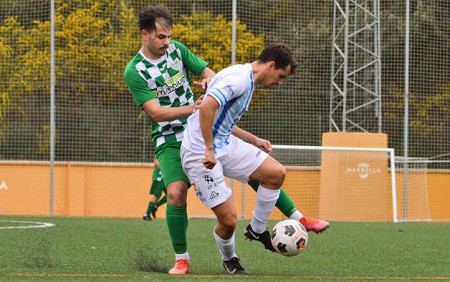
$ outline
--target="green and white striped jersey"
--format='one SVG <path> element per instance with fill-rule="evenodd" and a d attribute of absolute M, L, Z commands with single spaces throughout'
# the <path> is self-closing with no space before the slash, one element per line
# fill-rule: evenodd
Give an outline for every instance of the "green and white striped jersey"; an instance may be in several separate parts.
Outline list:
<path fill-rule="evenodd" d="M 148 59 L 140 50 L 128 64 L 125 69 L 124 76 L 126 83 L 133 96 L 135 103 L 139 106 L 153 99 L 157 99 L 160 106 L 165 107 L 177 107 L 195 104 L 195 98 L 190 86 L 190 82 L 188 70 L 197 75 L 201 74 L 208 64 L 204 61 L 193 54 L 187 47 L 180 43 L 172 40 L 170 43 L 165 55 L 156 60 Z M 183 133 L 187 118 L 181 118 L 176 120 L 161 122 L 156 122 L 152 120 L 152 140 L 156 147 L 166 143 L 173 143 L 181 141 L 183 137 Z"/>

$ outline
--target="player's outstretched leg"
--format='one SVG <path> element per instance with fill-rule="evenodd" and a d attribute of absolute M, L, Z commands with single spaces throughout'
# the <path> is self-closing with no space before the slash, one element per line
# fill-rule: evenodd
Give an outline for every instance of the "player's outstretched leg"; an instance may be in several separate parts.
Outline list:
<path fill-rule="evenodd" d="M 317 234 L 322 232 L 326 230 L 329 226 L 329 222 L 322 220 L 304 216 L 299 219 L 300 223 L 305 227 L 307 231 L 312 231 L 316 233 Z"/>
<path fill-rule="evenodd" d="M 316 233 L 320 233 L 324 231 L 329 227 L 329 223 L 326 221 L 309 217 L 303 216 L 297 209 L 294 204 L 292 200 L 282 187 L 281 189 L 279 197 L 276 203 L 276 206 L 286 217 L 300 221 L 307 231 L 312 231 Z M 250 181 L 249 184 L 256 192 L 260 184 L 258 181 Z"/>

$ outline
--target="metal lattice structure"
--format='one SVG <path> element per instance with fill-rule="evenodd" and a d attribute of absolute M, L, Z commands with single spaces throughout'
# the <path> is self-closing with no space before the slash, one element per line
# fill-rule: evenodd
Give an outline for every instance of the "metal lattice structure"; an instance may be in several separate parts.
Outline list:
<path fill-rule="evenodd" d="M 368 132 L 381 132 L 381 71 L 380 48 L 380 10 L 379 0 L 347 0 L 343 1 L 334 0 L 333 33 L 332 66 L 332 75 L 330 99 L 330 131 L 345 132 L 349 131 Z"/>

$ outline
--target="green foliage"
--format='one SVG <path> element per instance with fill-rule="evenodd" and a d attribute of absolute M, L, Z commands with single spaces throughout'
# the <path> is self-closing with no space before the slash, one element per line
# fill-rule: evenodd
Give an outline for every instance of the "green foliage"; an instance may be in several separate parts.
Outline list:
<path fill-rule="evenodd" d="M 20 91 L 20 87 L 14 82 L 17 77 L 15 74 L 15 66 L 13 59 L 16 53 L 13 47 L 14 43 L 14 38 L 22 31 L 16 17 L 8 17 L 0 27 L 0 75 L 5 83 L 0 83 L 0 140 L 4 141 L 6 137 L 6 129 L 8 128 L 7 117 L 8 113 L 13 109 L 14 105 L 13 99 L 16 97 L 11 94 L 16 91 Z"/>
<path fill-rule="evenodd" d="M 215 70 L 221 70 L 231 64 L 232 42 L 232 22 L 228 21 L 222 16 L 213 17 L 209 11 L 191 16 L 182 16 L 182 23 L 173 25 L 174 38 L 190 47 L 193 52 L 205 60 L 211 63 L 210 67 Z M 236 63 L 247 63 L 249 57 L 256 58 L 264 47 L 264 34 L 254 35 L 251 31 L 247 30 L 247 26 L 238 20 L 236 26 L 237 41 L 236 56 Z"/>
<path fill-rule="evenodd" d="M 130 120 L 137 111 L 123 80 L 123 68 L 139 49 L 141 42 L 137 25 L 137 10 L 151 3 L 143 1 L 109 0 L 56 0 L 55 50 L 57 149 L 57 160 L 69 159 L 107 161 L 140 161 L 139 153 L 124 150 L 131 148 L 138 151 L 151 146 L 141 139 L 146 139 L 141 119 Z M 300 66 L 296 74 L 282 87 L 270 93 L 262 90 L 255 92 L 250 114 L 245 117 L 246 124 L 256 124 L 251 130 L 274 143 L 320 145 L 321 134 L 328 127 L 333 1 L 323 0 L 247 0 L 238 2 L 236 63 L 250 62 L 256 58 L 266 43 L 278 41 L 289 44 Z M 1 0 L 0 5 L 0 77 L 0 139 L 2 143 L 1 158 L 44 159 L 48 158 L 50 87 L 50 3 L 46 0 Z M 411 0 L 410 76 L 410 148 L 421 147 L 425 151 L 413 153 L 430 156 L 435 149 L 437 154 L 447 153 L 450 128 L 448 88 L 448 63 L 450 59 L 450 6 L 447 0 Z M 175 17 L 174 39 L 183 43 L 199 56 L 208 62 L 213 70 L 218 71 L 231 64 L 231 1 L 162 0 Z M 403 99 L 405 42 L 405 1 L 381 1 L 382 89 L 383 131 L 389 134 L 390 147 L 398 148 L 402 142 L 401 130 L 404 111 Z M 438 141 L 436 146 L 426 146 L 433 135 Z M 198 96 L 201 90 L 193 88 Z"/>
<path fill-rule="evenodd" d="M 68 115 L 59 116 L 58 122 L 60 131 L 73 132 L 73 127 L 82 124 L 82 114 L 90 108 L 113 104 L 119 106 L 118 95 L 128 92 L 123 81 L 123 70 L 127 62 L 136 52 L 140 43 L 139 38 L 136 34 L 136 20 L 133 9 L 128 7 L 124 1 L 110 0 L 95 1 L 87 0 L 70 1 L 58 0 L 56 4 L 55 27 L 55 88 L 57 105 L 63 105 L 68 112 L 77 111 L 81 114 L 76 116 Z M 27 139 L 35 139 L 37 143 L 36 153 L 44 157 L 49 155 L 49 126 L 48 119 L 36 118 L 31 117 L 48 115 L 50 88 L 50 21 L 38 19 L 30 22 L 29 26 L 24 26 L 13 16 L 8 16 L 0 27 L 0 52 L 1 56 L 0 73 L 6 80 L 0 87 L 0 138 L 7 138 L 6 130 L 11 123 L 8 119 L 22 120 L 24 125 L 31 121 L 31 130 Z M 30 109 L 25 108 L 29 101 L 35 101 L 34 105 L 45 104 L 46 106 L 37 106 Z M 60 136 L 68 135 L 61 132 Z M 72 143 L 65 145 L 71 147 Z"/>
<path fill-rule="evenodd" d="M 7 113 L 10 106 L 10 99 L 8 93 L 1 93 L 0 100 L 0 140 L 4 140 L 5 138 L 5 134 L 7 123 L 6 125 L 5 118 Z"/>
<path fill-rule="evenodd" d="M 141 44 L 137 26 L 136 11 L 124 1 L 114 0 L 79 0 L 73 1 L 57 0 L 55 18 L 55 87 L 57 108 L 64 107 L 65 115 L 58 115 L 57 142 L 58 146 L 77 147 L 71 142 L 78 142 L 79 136 L 91 131 L 93 117 L 85 117 L 90 113 L 95 114 L 97 108 L 108 107 L 113 109 L 123 107 L 122 99 L 131 100 L 123 78 L 123 70 L 128 61 L 135 55 Z M 32 115 L 48 115 L 48 106 L 26 109 L 26 102 L 33 101 L 37 104 L 48 104 L 50 89 L 50 21 L 43 19 L 30 20 L 29 26 L 22 26 L 17 17 L 9 16 L 0 28 L 0 52 L 2 60 L 0 67 L 0 74 L 7 79 L 7 83 L 1 84 L 0 93 L 0 138 L 5 138 L 8 125 L 7 117 L 22 120 L 24 125 L 29 123 L 33 130 L 27 132 L 28 138 L 36 140 L 38 154 L 44 157 L 49 155 L 48 119 L 33 119 Z M 219 70 L 231 64 L 231 23 L 222 16 L 213 17 L 210 13 L 202 13 L 183 18 L 184 24 L 177 24 L 174 28 L 177 39 L 191 48 L 194 53 L 211 63 L 211 68 Z M 256 36 L 246 29 L 246 25 L 238 22 L 237 29 L 238 36 L 236 60 L 240 63 L 247 62 L 247 57 L 256 57 L 263 47 L 263 34 Z M 106 120 L 107 114 L 101 117 L 104 123 L 113 121 Z M 61 155 L 70 151 L 61 147 Z M 259 96 L 263 97 L 266 93 L 261 91 Z M 84 142 L 95 143 L 94 140 Z"/>
<path fill-rule="evenodd" d="M 447 1 L 437 0 L 417 0 L 411 1 L 410 16 L 410 44 L 408 52 L 409 80 L 409 154 L 418 157 L 441 155 L 448 153 L 448 140 L 450 140 L 450 115 L 447 109 L 449 104 L 448 93 L 448 63 L 450 59 L 450 6 Z M 405 113 L 404 95 L 405 71 L 405 3 L 400 1 L 382 1 L 381 31 L 382 55 L 382 109 L 384 118 L 383 125 L 384 131 L 389 134 L 390 147 L 395 147 L 399 153 L 405 138 L 401 134 L 403 127 L 403 121 Z M 433 146 L 428 145 L 431 141 Z"/>
<path fill-rule="evenodd" d="M 188 16 L 182 16 L 182 22 L 174 25 L 173 30 L 175 39 L 183 43 L 195 54 L 209 63 L 209 67 L 213 70 L 217 72 L 231 65 L 232 51 L 232 22 L 227 20 L 221 15 L 214 17 L 209 11 Z M 236 64 L 250 63 L 249 58 L 255 60 L 264 47 L 264 34 L 254 35 L 251 31 L 247 29 L 247 25 L 238 20 L 236 24 Z M 260 107 L 267 106 L 264 101 L 268 94 L 266 90 L 255 91 L 254 98 L 252 102 L 252 109 Z M 192 88 L 197 95 L 202 94 L 199 89 Z"/>
<path fill-rule="evenodd" d="M 419 95 L 417 92 L 410 92 L 408 105 L 409 115 L 409 127 L 410 135 L 414 136 L 414 142 L 410 144 L 412 155 L 418 157 L 427 155 L 434 156 L 443 154 L 450 138 L 450 84 L 445 84 L 437 88 L 435 93 L 428 96 Z M 405 105 L 404 89 L 390 87 L 384 91 L 387 95 L 383 101 L 383 110 L 384 120 L 390 124 L 395 125 L 399 128 L 403 128 Z M 440 136 L 440 139 L 433 141 L 436 146 L 431 146 L 425 149 L 419 144 L 428 144 L 430 139 L 434 139 L 434 136 Z M 389 133 L 390 138 L 397 138 L 401 140 L 399 131 Z"/>
<path fill-rule="evenodd" d="M 72 3 L 58 6 L 56 21 L 58 25 L 56 29 L 56 59 L 59 63 L 56 68 L 57 78 L 57 84 L 61 79 L 60 90 L 70 103 L 82 103 L 88 88 L 93 85 L 101 86 L 89 94 L 97 98 L 99 102 L 107 102 L 113 100 L 116 95 L 126 90 L 123 81 L 123 69 L 129 59 L 127 50 L 137 45 L 137 38 L 129 38 L 135 29 L 129 24 L 135 22 L 133 11 L 126 6 L 123 1 L 118 2 L 109 0 L 97 1 L 84 0 L 84 8 L 73 10 L 68 9 L 74 7 Z M 76 83 L 69 85 L 63 82 L 78 76 L 84 72 L 83 83 Z M 113 14 L 112 18 L 103 16 L 105 9 L 117 9 L 118 13 Z M 119 26 L 118 32 L 113 24 L 116 22 Z"/>

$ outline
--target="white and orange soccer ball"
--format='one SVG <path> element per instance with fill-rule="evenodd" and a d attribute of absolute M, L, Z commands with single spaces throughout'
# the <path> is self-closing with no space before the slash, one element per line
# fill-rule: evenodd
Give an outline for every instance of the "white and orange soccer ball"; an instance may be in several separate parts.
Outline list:
<path fill-rule="evenodd" d="M 272 231 L 271 236 L 272 244 L 276 251 L 282 255 L 287 256 L 293 256 L 297 255 L 302 252 L 307 245 L 308 239 L 308 235 L 307 231 L 303 225 L 298 221 L 291 219 L 287 219 L 279 222 L 275 225 Z"/>

